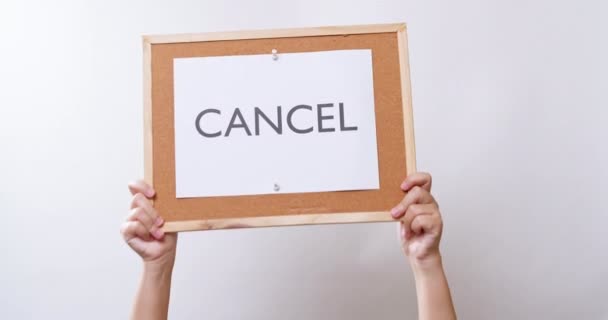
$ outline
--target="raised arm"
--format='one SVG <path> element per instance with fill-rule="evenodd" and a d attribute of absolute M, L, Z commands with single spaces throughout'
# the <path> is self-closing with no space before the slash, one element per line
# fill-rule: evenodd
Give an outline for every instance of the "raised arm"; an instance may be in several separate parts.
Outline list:
<path fill-rule="evenodd" d="M 129 184 L 129 188 L 133 196 L 129 215 L 121 227 L 121 233 L 125 241 L 134 251 L 140 255 L 143 261 L 143 270 L 131 315 L 131 320 L 163 320 L 167 319 L 169 299 L 170 295 L 171 278 L 176 252 L 177 234 L 164 234 L 161 228 L 164 222 L 153 207 L 149 199 L 153 198 L 155 194 L 154 189 L 141 180 Z"/>
<path fill-rule="evenodd" d="M 443 224 L 438 205 L 430 192 L 432 183 L 431 175 L 424 173 L 414 173 L 406 178 L 400 188 L 406 192 L 404 199 L 395 207 L 390 212 L 395 219 L 401 219 L 399 232 L 404 252 L 408 258 L 414 274 L 418 303 L 419 320 L 448 320 L 457 319 L 453 304 L 439 249 L 439 245 L 442 233 Z"/>

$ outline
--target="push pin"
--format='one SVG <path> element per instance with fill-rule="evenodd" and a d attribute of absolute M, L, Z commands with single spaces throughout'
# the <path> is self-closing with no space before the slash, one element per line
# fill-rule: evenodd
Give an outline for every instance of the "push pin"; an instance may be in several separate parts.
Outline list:
<path fill-rule="evenodd" d="M 278 54 L 277 56 L 278 51 L 276 49 L 272 49 L 272 59 L 276 61 L 277 59 L 278 61 Z"/>
<path fill-rule="evenodd" d="M 274 186 L 274 188 L 273 188 L 275 192 L 278 192 L 280 190 L 280 186 L 279 185 L 275 183 Z"/>

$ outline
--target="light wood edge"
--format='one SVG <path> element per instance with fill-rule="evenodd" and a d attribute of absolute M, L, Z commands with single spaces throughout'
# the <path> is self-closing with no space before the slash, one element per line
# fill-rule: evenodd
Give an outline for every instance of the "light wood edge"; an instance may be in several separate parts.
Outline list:
<path fill-rule="evenodd" d="M 176 43 L 231 40 L 257 39 L 280 38 L 293 37 L 316 36 L 345 35 L 378 33 L 399 32 L 406 29 L 405 23 L 397 23 L 393 24 L 356 25 L 352 26 L 333 26 L 309 28 L 276 29 L 264 30 L 238 31 L 183 34 L 161 35 L 145 35 L 144 40 L 151 44 Z"/>
<path fill-rule="evenodd" d="M 415 142 L 413 116 L 412 99 L 408 48 L 407 39 L 407 31 L 405 27 L 397 32 L 398 39 L 400 72 L 402 96 L 402 100 L 404 121 L 404 131 L 406 159 L 406 174 L 409 175 L 417 171 L 416 166 L 416 159 Z"/>
<path fill-rule="evenodd" d="M 320 214 L 311 214 L 257 217 L 221 219 L 195 220 L 179 221 L 166 222 L 162 228 L 164 232 L 177 232 L 201 230 L 227 229 L 265 227 L 328 224 L 361 223 L 398 221 L 393 219 L 389 212 L 381 212 L 334 213 Z"/>
<path fill-rule="evenodd" d="M 144 108 L 143 112 L 144 128 L 144 179 L 149 185 L 153 186 L 153 138 L 152 115 L 152 77 L 151 73 L 152 65 L 151 59 L 152 59 L 151 45 L 144 37 L 143 42 L 143 102 Z"/>

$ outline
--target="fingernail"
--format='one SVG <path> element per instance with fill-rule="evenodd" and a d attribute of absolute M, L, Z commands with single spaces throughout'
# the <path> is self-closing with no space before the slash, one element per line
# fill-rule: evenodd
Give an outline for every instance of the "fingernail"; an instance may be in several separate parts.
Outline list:
<path fill-rule="evenodd" d="M 164 233 L 162 230 L 163 229 L 156 229 L 152 231 L 152 233 L 156 239 L 161 239 L 163 237 Z"/>
<path fill-rule="evenodd" d="M 153 197 L 155 193 L 156 192 L 152 189 L 147 189 L 145 193 L 147 197 Z"/>
<path fill-rule="evenodd" d="M 399 212 L 398 207 L 393 207 L 395 208 L 392 208 L 390 212 L 394 219 L 395 218 L 398 216 Z"/>
<path fill-rule="evenodd" d="M 164 221 L 162 217 L 158 216 L 156 220 L 156 226 L 160 226 L 163 225 Z"/>
<path fill-rule="evenodd" d="M 407 183 L 405 182 L 403 182 L 400 186 L 401 189 L 405 191 L 407 186 Z"/>

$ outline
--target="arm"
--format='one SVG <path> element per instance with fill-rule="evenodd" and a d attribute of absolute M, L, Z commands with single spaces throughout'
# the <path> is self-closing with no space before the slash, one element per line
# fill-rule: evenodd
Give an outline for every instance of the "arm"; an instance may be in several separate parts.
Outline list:
<path fill-rule="evenodd" d="M 167 319 L 171 280 L 172 266 L 158 268 L 145 265 L 135 300 L 131 316 L 131 320 L 146 319 L 163 320 Z"/>
<path fill-rule="evenodd" d="M 414 262 L 410 261 L 415 279 L 418 302 L 419 319 L 456 319 L 456 316 L 446 276 L 445 276 L 440 256 L 436 256 L 431 260 L 423 262 Z"/>
<path fill-rule="evenodd" d="M 443 224 L 437 203 L 430 192 L 432 182 L 430 174 L 416 173 L 407 177 L 400 187 L 406 192 L 404 199 L 390 212 L 395 219 L 401 219 L 400 226 L 400 236 L 403 249 L 409 260 L 415 279 L 418 304 L 419 320 L 457 319 L 446 277 L 443 268 L 441 256 L 439 250 L 439 244 L 442 234 Z"/>
<path fill-rule="evenodd" d="M 138 181 L 129 184 L 129 188 L 133 196 L 130 213 L 127 219 L 121 226 L 121 232 L 125 241 L 134 251 L 140 255 L 143 261 L 143 269 L 131 316 L 132 320 L 146 319 L 155 320 L 162 320 L 167 319 L 170 292 L 171 278 L 176 252 L 177 234 L 164 234 L 161 228 L 164 222 L 153 207 L 149 199 L 154 197 L 155 192 L 151 187 L 142 181 Z"/>

